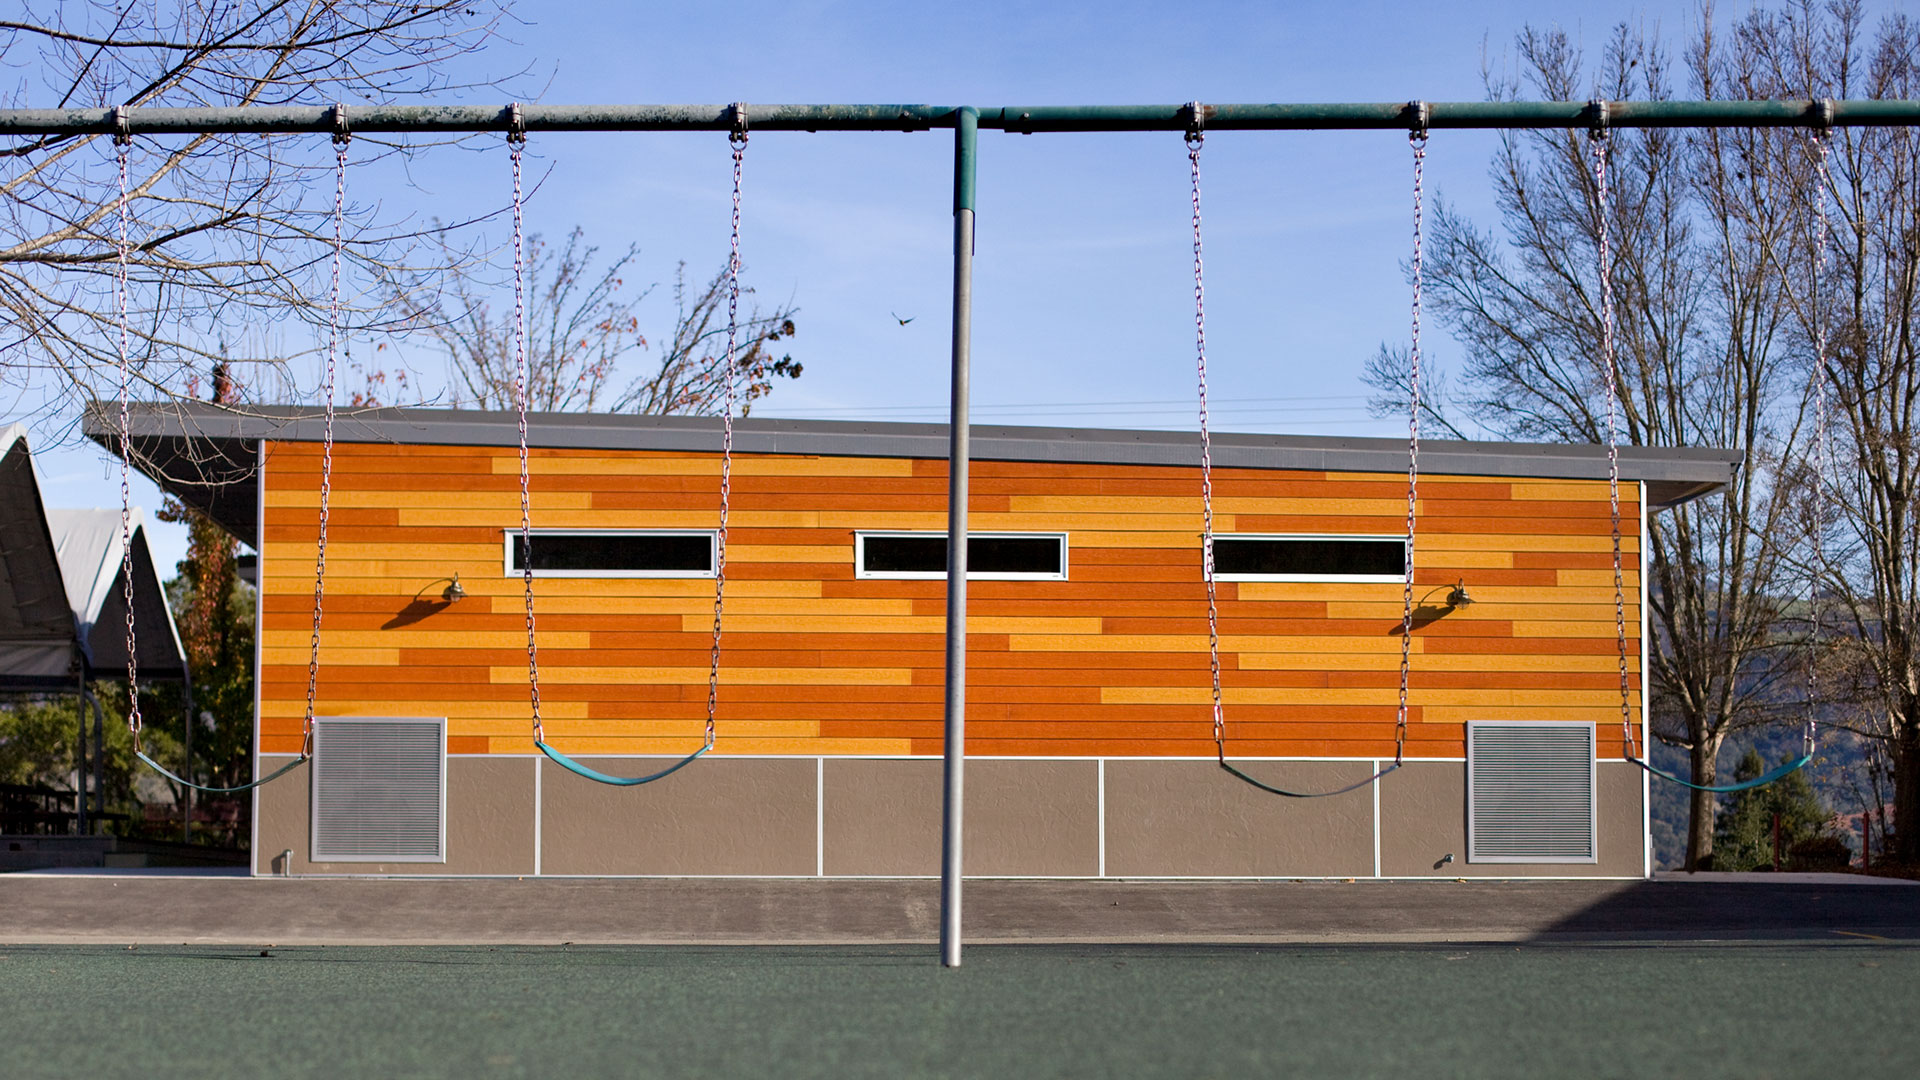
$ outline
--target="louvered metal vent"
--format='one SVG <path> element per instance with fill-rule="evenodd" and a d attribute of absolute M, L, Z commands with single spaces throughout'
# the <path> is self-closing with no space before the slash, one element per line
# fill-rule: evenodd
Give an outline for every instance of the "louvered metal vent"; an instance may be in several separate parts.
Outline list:
<path fill-rule="evenodd" d="M 1468 860 L 1485 863 L 1589 863 L 1597 861 L 1595 815 L 1594 728 L 1583 722 L 1473 722 L 1468 725 Z"/>
<path fill-rule="evenodd" d="M 312 862 L 444 862 L 445 720 L 436 718 L 315 718 L 312 772 Z"/>

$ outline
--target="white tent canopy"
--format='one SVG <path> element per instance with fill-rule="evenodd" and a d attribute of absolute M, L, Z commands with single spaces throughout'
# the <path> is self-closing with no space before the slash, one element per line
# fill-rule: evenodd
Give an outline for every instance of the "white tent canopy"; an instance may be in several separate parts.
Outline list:
<path fill-rule="evenodd" d="M 0 689 L 72 690 L 81 675 L 110 678 L 126 670 L 126 614 L 119 510 L 47 510 L 22 425 L 0 428 Z M 176 679 L 186 676 L 185 656 L 144 533 L 142 513 L 136 508 L 132 517 L 134 608 L 141 678 Z"/>

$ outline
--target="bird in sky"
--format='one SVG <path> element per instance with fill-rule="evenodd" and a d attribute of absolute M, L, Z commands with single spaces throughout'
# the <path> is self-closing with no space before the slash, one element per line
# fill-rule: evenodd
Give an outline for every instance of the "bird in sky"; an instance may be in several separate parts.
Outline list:
<path fill-rule="evenodd" d="M 890 311 L 889 313 L 891 317 L 895 318 L 899 325 L 904 326 L 914 321 L 914 317 L 909 317 L 903 318 Z"/>

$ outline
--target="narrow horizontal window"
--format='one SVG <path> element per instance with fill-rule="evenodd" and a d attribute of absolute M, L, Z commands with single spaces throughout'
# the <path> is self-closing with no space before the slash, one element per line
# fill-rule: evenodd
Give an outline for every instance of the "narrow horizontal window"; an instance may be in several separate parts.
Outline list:
<path fill-rule="evenodd" d="M 716 537 L 713 531 L 571 530 L 537 530 L 532 533 L 530 551 L 518 530 L 506 533 L 506 573 L 518 575 L 529 565 L 538 576 L 605 577 L 708 577 L 714 574 Z"/>
<path fill-rule="evenodd" d="M 1214 540 L 1215 576 L 1228 580 L 1359 581 L 1398 581 L 1404 577 L 1407 555 L 1406 539 L 1399 536 L 1271 536 L 1215 535 Z"/>
<path fill-rule="evenodd" d="M 1019 534 L 971 533 L 968 540 L 968 578 L 1063 579 L 1067 576 L 1067 538 L 1065 534 Z M 946 573 L 947 537 L 942 533 L 862 533 L 856 534 L 857 573 L 864 577 L 913 578 L 943 577 Z"/>

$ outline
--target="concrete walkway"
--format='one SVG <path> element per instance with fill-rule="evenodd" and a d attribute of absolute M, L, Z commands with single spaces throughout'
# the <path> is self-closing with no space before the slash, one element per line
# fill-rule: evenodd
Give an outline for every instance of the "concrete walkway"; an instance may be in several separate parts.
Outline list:
<path fill-rule="evenodd" d="M 931 880 L 715 879 L 294 879 L 193 876 L 0 874 L 0 943 L 371 945 L 428 944 L 898 944 L 932 942 L 937 935 L 938 888 Z M 1340 943 L 1920 939 L 1920 889 L 1822 880 L 1722 881 L 1699 876 L 1651 881 L 1140 882 L 979 880 L 966 884 L 965 927 L 969 943 Z"/>
<path fill-rule="evenodd" d="M 1665 882 L 1773 884 L 1855 885 L 1920 886 L 1920 881 L 1898 878 L 1831 872 L 1692 872 L 1670 870 L 1656 872 L 1655 880 Z"/>

